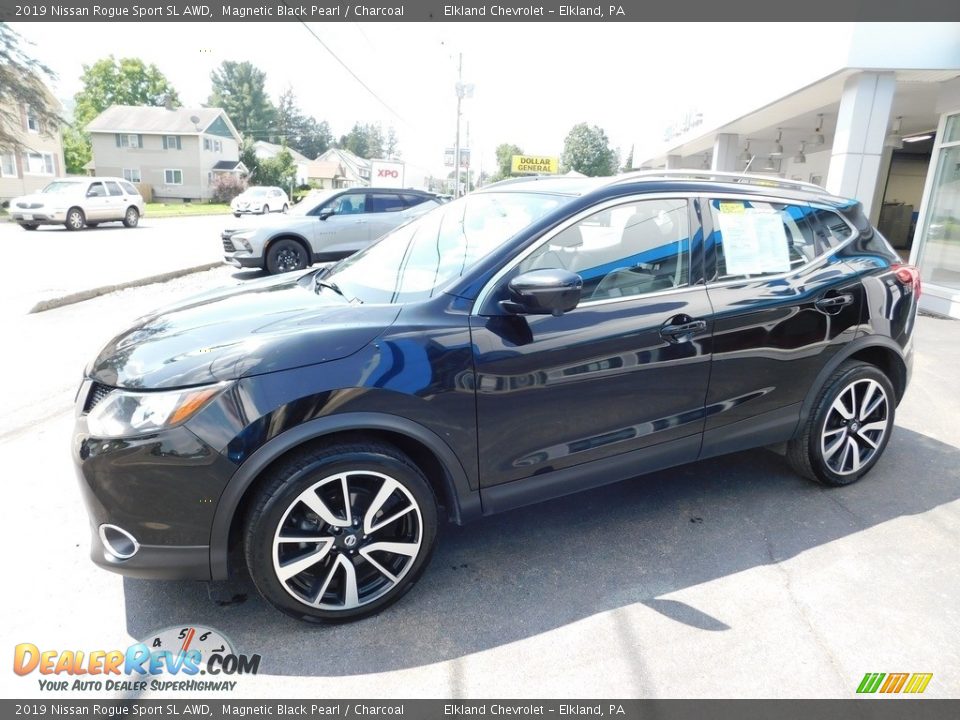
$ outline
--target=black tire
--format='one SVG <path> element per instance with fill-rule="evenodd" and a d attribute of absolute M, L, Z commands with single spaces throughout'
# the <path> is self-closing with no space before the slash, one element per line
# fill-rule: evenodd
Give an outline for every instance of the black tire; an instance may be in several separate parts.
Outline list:
<path fill-rule="evenodd" d="M 436 537 L 438 519 L 436 497 L 420 469 L 396 447 L 359 438 L 330 444 L 318 444 L 295 452 L 267 474 L 254 502 L 246 514 L 244 529 L 244 553 L 248 570 L 260 594 L 280 611 L 302 620 L 323 623 L 351 621 L 376 614 L 396 601 L 414 586 L 429 561 Z M 346 525 L 341 528 L 327 523 L 304 503 L 301 497 L 320 498 L 320 506 Z M 284 567 L 318 553 L 321 559 L 296 571 L 283 581 L 278 575 Z M 368 512 L 386 487 L 391 492 L 372 514 L 374 530 L 365 536 Z M 275 543 L 275 538 L 293 535 L 329 539 L 300 543 Z M 375 549 L 375 545 L 386 542 L 398 549 L 403 542 L 404 553 Z M 349 521 L 343 497 L 351 498 L 353 524 Z M 348 576 L 353 574 L 355 595 L 348 595 Z M 408 555 L 406 548 L 417 547 L 415 556 Z M 341 482 L 349 483 L 346 494 L 341 489 Z M 383 575 L 388 566 L 395 575 Z M 308 604 L 311 599 L 327 607 Z M 373 557 L 379 568 L 369 561 L 368 554 Z M 345 564 L 353 566 L 352 574 Z"/>
<path fill-rule="evenodd" d="M 237 218 L 241 217 L 241 214 L 239 213 L 233 213 L 233 215 L 236 219 Z"/>
<path fill-rule="evenodd" d="M 289 208 L 288 204 L 284 203 L 281 212 L 285 214 L 287 213 Z"/>
<path fill-rule="evenodd" d="M 870 471 L 882 455 L 894 428 L 897 396 L 889 378 L 875 366 L 857 361 L 846 361 L 825 382 L 810 413 L 799 434 L 787 444 L 786 457 L 793 470 L 802 476 L 828 486 L 842 486 L 854 483 Z M 880 396 L 877 391 L 882 391 L 883 404 L 877 406 Z"/>
<path fill-rule="evenodd" d="M 140 217 L 139 210 L 135 207 L 132 206 L 127 208 L 122 222 L 125 227 L 130 228 L 134 228 L 138 225 Z"/>
<path fill-rule="evenodd" d="M 280 239 L 270 245 L 266 258 L 266 269 L 271 274 L 296 271 L 306 268 L 309 263 L 306 251 L 300 243 L 291 239 Z"/>
<path fill-rule="evenodd" d="M 269 205 L 264 205 L 262 206 L 261 213 L 263 215 L 267 214 L 270 212 Z"/>
<path fill-rule="evenodd" d="M 83 229 L 86 225 L 86 220 L 84 212 L 80 208 L 74 207 L 68 210 L 65 221 L 66 228 L 70 231 L 77 231 Z"/>
<path fill-rule="evenodd" d="M 38 229 L 39 225 L 37 224 L 21 224 L 20 226 L 25 230 L 30 231 L 34 231 Z"/>

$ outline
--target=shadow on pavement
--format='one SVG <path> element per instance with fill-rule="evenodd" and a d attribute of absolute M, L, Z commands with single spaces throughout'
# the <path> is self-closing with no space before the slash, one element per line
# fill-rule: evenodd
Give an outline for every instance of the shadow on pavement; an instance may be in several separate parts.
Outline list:
<path fill-rule="evenodd" d="M 283 675 L 332 676 L 382 672 L 444 661 L 527 638 L 605 611 L 640 602 L 677 622 L 716 633 L 730 629 L 725 623 L 679 601 L 659 598 L 673 591 L 781 560 L 901 516 L 923 513 L 960 497 L 956 469 L 960 464 L 960 449 L 899 427 L 878 467 L 865 480 L 847 488 L 827 489 L 796 477 L 776 453 L 759 450 L 701 462 L 478 521 L 464 527 L 447 526 L 441 533 L 433 560 L 417 586 L 399 603 L 378 616 L 357 623 L 335 626 L 313 626 L 287 618 L 261 600 L 247 578 L 241 581 L 247 602 L 219 608 L 208 599 L 204 583 L 125 580 L 127 629 L 134 638 L 157 629 L 183 623 L 202 623 L 224 632 L 241 652 L 262 654 L 264 672 Z"/>

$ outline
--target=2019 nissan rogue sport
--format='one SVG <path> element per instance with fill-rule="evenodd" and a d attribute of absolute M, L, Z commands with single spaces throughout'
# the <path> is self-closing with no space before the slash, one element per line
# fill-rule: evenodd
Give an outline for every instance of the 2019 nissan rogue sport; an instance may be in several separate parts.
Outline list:
<path fill-rule="evenodd" d="M 92 527 L 92 560 L 104 568 L 137 577 L 226 579 L 241 559 L 264 598 L 289 615 L 316 621 L 350 620 L 377 612 L 403 595 L 424 571 L 442 518 L 456 523 L 719 454 L 785 442 L 787 459 L 799 474 L 833 487 L 857 481 L 878 462 L 893 430 L 895 411 L 908 383 L 920 280 L 865 218 L 860 205 L 804 183 L 706 174 L 638 174 L 602 179 L 545 178 L 502 182 L 431 211 L 332 267 L 274 277 L 200 296 L 147 316 L 109 342 L 88 368 L 78 395 L 73 451 Z"/>

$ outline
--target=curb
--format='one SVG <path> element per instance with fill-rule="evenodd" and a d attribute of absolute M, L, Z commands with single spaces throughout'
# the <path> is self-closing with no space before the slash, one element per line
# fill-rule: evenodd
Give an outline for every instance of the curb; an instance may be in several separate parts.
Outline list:
<path fill-rule="evenodd" d="M 122 290 L 151 284 L 164 282 L 194 273 L 210 270 L 224 265 L 223 261 L 219 261 L 153 275 L 131 281 L 104 286 L 38 302 L 26 314 L 38 313 L 77 303 L 110 293 Z"/>

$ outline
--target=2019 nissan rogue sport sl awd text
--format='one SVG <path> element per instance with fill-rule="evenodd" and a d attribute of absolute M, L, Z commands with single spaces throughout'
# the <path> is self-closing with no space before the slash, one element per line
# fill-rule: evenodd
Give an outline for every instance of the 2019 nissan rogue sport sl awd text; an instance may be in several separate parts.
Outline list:
<path fill-rule="evenodd" d="M 109 342 L 88 368 L 78 395 L 73 451 L 92 527 L 92 559 L 102 567 L 135 577 L 220 580 L 245 565 L 261 594 L 278 609 L 304 620 L 335 621 L 369 616 L 400 598 L 422 574 L 442 519 L 456 523 L 723 453 L 785 442 L 787 459 L 799 474 L 833 487 L 858 481 L 878 462 L 893 432 L 895 411 L 908 383 L 920 280 L 865 218 L 860 205 L 801 182 L 664 172 L 601 179 L 544 178 L 501 182 L 433 210 L 330 268 L 286 274 L 202 295 L 147 316 Z"/>

